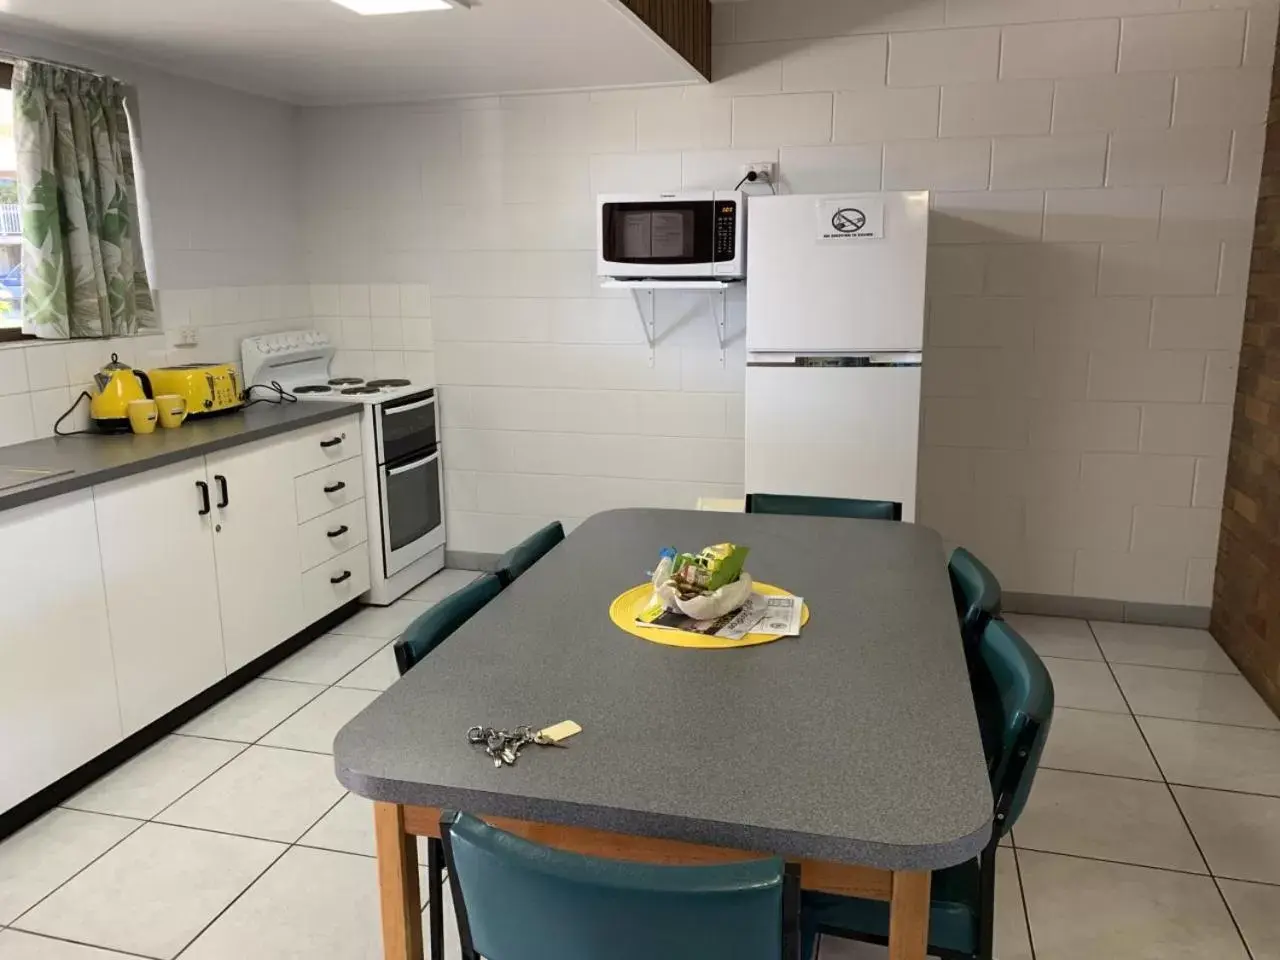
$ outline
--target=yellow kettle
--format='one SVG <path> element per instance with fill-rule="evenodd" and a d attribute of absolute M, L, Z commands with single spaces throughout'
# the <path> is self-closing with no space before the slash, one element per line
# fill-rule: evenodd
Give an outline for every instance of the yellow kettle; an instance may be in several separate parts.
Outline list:
<path fill-rule="evenodd" d="M 120 361 L 118 355 L 113 353 L 110 362 L 95 375 L 95 383 L 98 392 L 91 398 L 90 413 L 94 426 L 104 432 L 129 432 L 128 404 L 133 401 L 154 398 L 148 374 L 131 368 Z"/>

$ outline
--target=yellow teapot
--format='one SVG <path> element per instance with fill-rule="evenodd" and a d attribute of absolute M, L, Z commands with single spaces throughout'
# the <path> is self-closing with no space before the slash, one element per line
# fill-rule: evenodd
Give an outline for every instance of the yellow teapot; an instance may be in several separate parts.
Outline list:
<path fill-rule="evenodd" d="M 104 432 L 127 432 L 131 429 L 128 414 L 130 401 L 153 399 L 151 383 L 146 373 L 131 368 L 119 360 L 118 354 L 112 353 L 111 360 L 94 377 L 98 393 L 91 398 L 90 414 L 95 427 Z"/>

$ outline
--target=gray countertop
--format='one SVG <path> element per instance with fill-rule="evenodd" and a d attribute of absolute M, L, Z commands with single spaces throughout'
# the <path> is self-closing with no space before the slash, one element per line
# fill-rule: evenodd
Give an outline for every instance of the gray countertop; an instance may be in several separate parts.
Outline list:
<path fill-rule="evenodd" d="M 17 507 L 188 459 L 223 450 L 359 412 L 363 408 L 357 403 L 295 403 L 277 404 L 262 402 L 242 410 L 200 420 L 190 420 L 177 430 L 158 429 L 150 435 L 84 435 L 48 438 L 0 448 L 0 466 L 58 471 L 68 471 L 45 480 L 0 491 L 0 511 Z"/>
<path fill-rule="evenodd" d="M 940 536 L 929 528 L 901 523 L 663 510 L 620 510 L 594 516 L 344 728 L 335 741 L 338 780 L 356 793 L 375 800 L 438 807 L 893 869 L 937 869 L 974 857 L 988 842 L 993 805 Z M 609 621 L 608 606 L 619 593 L 643 581 L 664 545 L 693 549 L 725 540 L 750 546 L 747 568 L 755 578 L 804 595 L 812 617 L 801 637 L 737 650 L 693 650 L 656 645 L 623 632 Z M 583 724 L 569 749 L 527 748 L 517 767 L 499 770 L 464 738 L 469 725 L 548 725 L 568 718 Z"/>

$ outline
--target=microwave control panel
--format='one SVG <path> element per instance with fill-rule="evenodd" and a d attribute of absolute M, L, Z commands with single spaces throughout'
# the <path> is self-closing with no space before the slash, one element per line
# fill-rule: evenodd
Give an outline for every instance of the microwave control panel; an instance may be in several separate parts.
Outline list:
<path fill-rule="evenodd" d="M 733 260 L 736 256 L 737 210 L 737 203 L 732 201 L 721 201 L 716 204 L 715 215 L 715 232 L 714 261 L 719 262 Z"/>

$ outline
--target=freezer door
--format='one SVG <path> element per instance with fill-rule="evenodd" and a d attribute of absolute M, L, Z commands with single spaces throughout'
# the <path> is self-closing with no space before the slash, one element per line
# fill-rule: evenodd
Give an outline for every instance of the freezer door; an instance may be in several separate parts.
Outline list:
<path fill-rule="evenodd" d="M 787 366 L 748 366 L 746 379 L 745 484 L 746 493 L 771 493 L 887 500 L 903 503 L 903 520 L 915 519 L 920 418 L 921 367 L 810 368 Z"/>
<path fill-rule="evenodd" d="M 749 202 L 747 285 L 747 350 L 840 353 L 871 351 L 921 350 L 923 342 L 928 225 L 928 192 L 820 196 L 808 195 L 751 198 Z M 873 227 L 882 208 L 883 235 L 842 237 L 839 230 L 850 229 L 860 214 Z"/>

